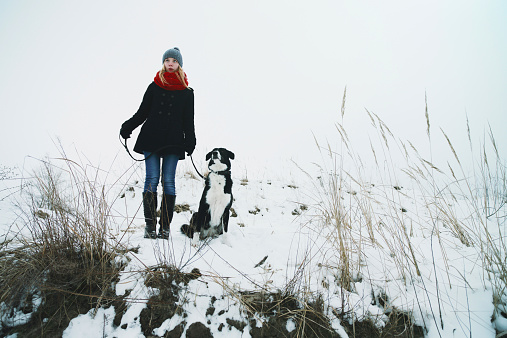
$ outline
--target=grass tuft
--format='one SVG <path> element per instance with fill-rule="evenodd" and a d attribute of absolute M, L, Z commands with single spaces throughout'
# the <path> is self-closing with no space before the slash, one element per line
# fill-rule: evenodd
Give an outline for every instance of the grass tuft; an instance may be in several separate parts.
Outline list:
<path fill-rule="evenodd" d="M 111 236 L 110 210 L 105 187 L 96 180 L 90 180 L 83 166 L 68 160 L 61 160 L 67 167 L 59 168 L 49 161 L 44 161 L 40 170 L 33 175 L 34 179 L 24 194 L 25 201 L 19 204 L 21 218 L 8 236 L 10 240 L 0 248 L 0 283 L 2 287 L 0 302 L 12 309 L 20 309 L 29 313 L 34 312 L 23 322 L 2 323 L 3 334 L 19 333 L 24 336 L 60 336 L 72 318 L 78 315 L 100 307 L 107 307 L 120 300 L 115 294 L 114 286 L 124 265 L 120 253 L 125 250 L 122 244 Z"/>

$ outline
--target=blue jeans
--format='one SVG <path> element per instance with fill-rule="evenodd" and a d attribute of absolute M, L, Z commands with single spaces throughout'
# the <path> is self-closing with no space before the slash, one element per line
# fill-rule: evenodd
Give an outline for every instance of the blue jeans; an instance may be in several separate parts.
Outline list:
<path fill-rule="evenodd" d="M 144 192 L 157 192 L 157 187 L 160 180 L 161 168 L 160 163 L 162 159 L 162 181 L 161 179 L 164 194 L 172 195 L 176 196 L 175 181 L 175 177 L 179 156 L 172 154 L 160 156 L 155 153 L 148 152 L 144 152 L 145 157 L 146 173 Z"/>

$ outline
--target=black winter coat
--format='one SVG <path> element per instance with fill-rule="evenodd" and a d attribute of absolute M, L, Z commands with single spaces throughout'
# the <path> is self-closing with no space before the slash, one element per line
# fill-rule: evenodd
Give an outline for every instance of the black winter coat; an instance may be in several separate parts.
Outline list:
<path fill-rule="evenodd" d="M 185 151 L 192 153 L 195 147 L 196 141 L 194 123 L 194 94 L 191 88 L 180 90 L 167 90 L 160 87 L 153 82 L 148 87 L 145 93 L 141 104 L 137 112 L 128 120 L 122 124 L 122 130 L 128 132 L 128 134 L 140 125 L 144 123 L 142 127 L 136 143 L 134 147 L 134 151 L 141 154 L 145 151 L 152 152 L 156 152 L 160 155 L 175 154 L 180 156 L 180 159 L 185 159 Z"/>

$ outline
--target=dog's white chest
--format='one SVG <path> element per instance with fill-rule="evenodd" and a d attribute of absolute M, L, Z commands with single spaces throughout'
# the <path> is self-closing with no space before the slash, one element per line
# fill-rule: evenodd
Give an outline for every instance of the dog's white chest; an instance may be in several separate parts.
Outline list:
<path fill-rule="evenodd" d="M 224 188 L 226 183 L 226 179 L 224 176 L 216 174 L 211 172 L 208 177 L 210 181 L 210 189 L 207 194 L 206 201 L 210 207 L 210 226 L 219 226 L 221 222 L 221 218 L 227 205 L 231 202 L 231 194 L 225 193 Z"/>

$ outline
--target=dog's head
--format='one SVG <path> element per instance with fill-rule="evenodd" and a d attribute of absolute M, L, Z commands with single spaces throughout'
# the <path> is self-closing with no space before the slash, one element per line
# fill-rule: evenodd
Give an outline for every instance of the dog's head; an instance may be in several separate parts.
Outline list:
<path fill-rule="evenodd" d="M 206 160 L 209 160 L 208 167 L 212 172 L 216 172 L 230 170 L 231 166 L 230 160 L 233 160 L 235 157 L 234 153 L 224 148 L 215 148 L 206 155 Z"/>

